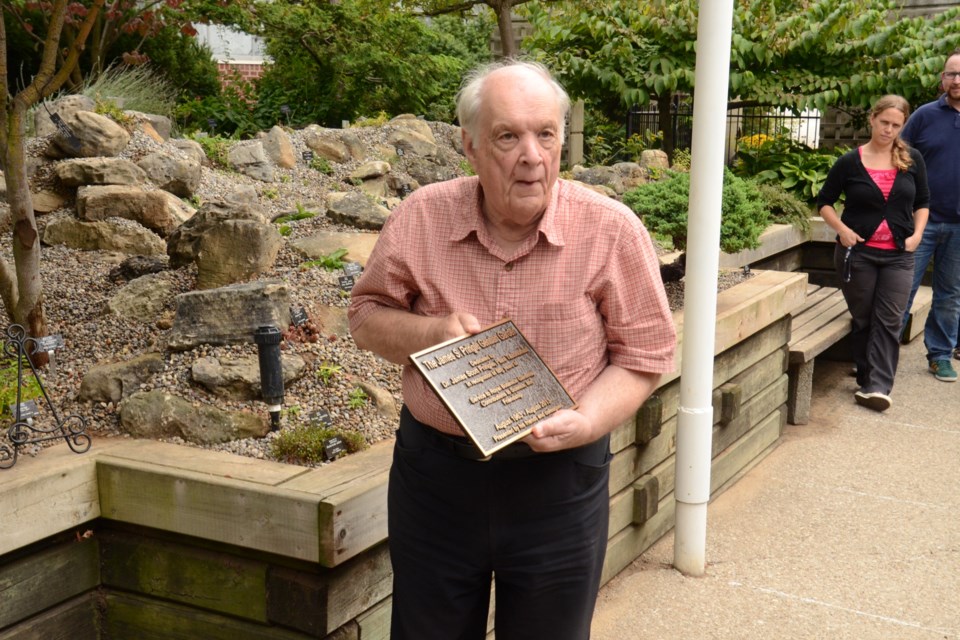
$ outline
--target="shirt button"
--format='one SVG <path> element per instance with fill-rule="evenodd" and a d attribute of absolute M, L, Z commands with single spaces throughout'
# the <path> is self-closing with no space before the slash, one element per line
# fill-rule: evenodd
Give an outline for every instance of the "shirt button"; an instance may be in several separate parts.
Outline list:
<path fill-rule="evenodd" d="M 514 266 L 513 263 L 507 263 L 505 266 L 505 270 L 508 272 L 512 271 Z"/>

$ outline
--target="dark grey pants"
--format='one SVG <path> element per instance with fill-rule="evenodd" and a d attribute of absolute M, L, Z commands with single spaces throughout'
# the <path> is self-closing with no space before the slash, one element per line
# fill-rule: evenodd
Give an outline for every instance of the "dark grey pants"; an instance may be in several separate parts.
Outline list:
<path fill-rule="evenodd" d="M 858 244 L 848 256 L 846 248 L 837 243 L 834 256 L 836 268 L 841 277 L 841 288 L 852 317 L 852 329 L 850 341 L 853 358 L 857 366 L 857 379 L 862 391 L 889 394 L 892 389 L 899 359 L 899 338 L 913 279 L 915 261 L 913 254 L 905 251 L 877 249 Z"/>
<path fill-rule="evenodd" d="M 439 433 L 415 420 L 405 406 L 402 412 L 388 488 L 389 545 L 394 575 L 391 640 L 485 640 L 492 578 L 496 579 L 496 636 L 498 640 L 588 640 L 607 542 L 609 511 L 609 437 L 577 449 L 522 458 L 483 462 L 460 458 L 438 442 Z"/>

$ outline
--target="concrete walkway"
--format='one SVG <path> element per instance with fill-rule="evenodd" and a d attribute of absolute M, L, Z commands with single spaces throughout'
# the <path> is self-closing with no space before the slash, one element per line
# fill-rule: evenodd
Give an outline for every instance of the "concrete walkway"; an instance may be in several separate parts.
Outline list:
<path fill-rule="evenodd" d="M 787 425 L 779 447 L 709 505 L 706 576 L 688 578 L 673 569 L 673 532 L 668 534 L 601 590 L 593 626 L 593 640 L 814 639 L 898 640 L 960 638 L 960 383 L 940 383 L 927 372 L 922 338 L 903 346 L 893 407 L 881 415 L 855 405 L 852 395 L 857 388 L 848 363 L 817 360 L 810 425 Z"/>

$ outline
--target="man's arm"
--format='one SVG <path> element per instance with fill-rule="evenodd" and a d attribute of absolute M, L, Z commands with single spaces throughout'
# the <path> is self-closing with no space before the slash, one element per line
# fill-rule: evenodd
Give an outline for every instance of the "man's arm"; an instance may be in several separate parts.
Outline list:
<path fill-rule="evenodd" d="M 372 314 L 358 327 L 351 332 L 355 342 L 359 348 L 371 351 L 392 362 L 404 365 L 409 363 L 409 355 L 448 340 L 478 333 L 482 329 L 479 322 L 472 314 L 459 312 L 442 317 L 430 317 L 418 315 L 404 310 L 383 307 Z"/>
<path fill-rule="evenodd" d="M 580 399 L 576 410 L 561 410 L 534 426 L 533 433 L 523 440 L 534 450 L 544 452 L 579 447 L 594 441 L 611 431 L 633 415 L 658 386 L 662 374 L 631 371 L 615 365 L 608 365 L 586 390 Z"/>

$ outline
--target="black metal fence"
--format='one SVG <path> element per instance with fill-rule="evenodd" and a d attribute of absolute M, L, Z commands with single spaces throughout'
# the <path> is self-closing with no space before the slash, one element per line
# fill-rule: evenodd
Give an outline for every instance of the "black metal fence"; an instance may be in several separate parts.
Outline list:
<path fill-rule="evenodd" d="M 798 115 L 770 108 L 749 107 L 729 110 L 727 114 L 727 157 L 732 161 L 742 144 L 757 146 L 767 137 L 786 137 L 812 148 L 818 148 L 820 141 L 820 112 L 806 112 Z M 691 148 L 693 116 L 692 104 L 688 101 L 671 104 L 671 124 L 675 149 L 687 149 Z M 645 131 L 656 132 L 661 131 L 656 104 L 643 107 L 635 107 L 629 110 L 626 121 L 626 135 L 628 139 L 635 134 L 641 134 Z"/>

